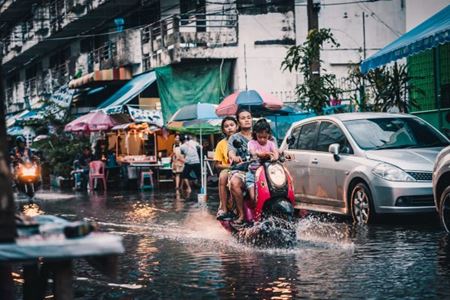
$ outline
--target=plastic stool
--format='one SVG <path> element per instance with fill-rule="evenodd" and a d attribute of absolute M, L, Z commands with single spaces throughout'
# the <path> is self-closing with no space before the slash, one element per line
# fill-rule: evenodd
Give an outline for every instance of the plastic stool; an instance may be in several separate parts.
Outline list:
<path fill-rule="evenodd" d="M 150 171 L 145 171 L 141 172 L 140 179 L 140 188 L 141 190 L 148 189 L 153 189 L 154 185 L 153 178 L 153 173 L 150 169 Z M 145 184 L 145 179 L 148 178 L 149 180 L 149 184 Z"/>

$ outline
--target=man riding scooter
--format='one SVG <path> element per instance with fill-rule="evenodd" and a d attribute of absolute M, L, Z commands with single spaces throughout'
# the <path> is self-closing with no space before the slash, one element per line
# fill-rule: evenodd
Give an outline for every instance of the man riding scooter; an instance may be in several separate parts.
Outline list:
<path fill-rule="evenodd" d="M 10 154 L 13 168 L 14 172 L 14 180 L 19 190 L 27 194 L 31 198 L 33 197 L 38 184 L 40 182 L 41 178 L 40 168 L 38 164 L 38 158 L 32 154 L 32 152 L 26 145 L 25 137 L 19 136 L 16 139 L 16 145 Z"/>
<path fill-rule="evenodd" d="M 233 166 L 241 163 L 247 160 L 249 155 L 247 144 L 252 138 L 252 124 L 253 120 L 250 112 L 244 108 L 240 108 L 236 114 L 236 120 L 238 121 L 239 131 L 231 136 L 228 141 L 228 154 Z M 240 224 L 244 221 L 244 199 L 243 192 L 246 187 L 246 178 L 247 168 L 243 169 L 235 169 L 229 173 L 229 186 L 233 199 L 236 203 L 238 217 L 233 223 Z M 236 144 L 240 144 L 240 147 L 235 147 Z"/>
<path fill-rule="evenodd" d="M 31 150 L 27 147 L 26 146 L 26 141 L 24 137 L 19 135 L 16 139 L 16 147 L 13 148 L 10 154 L 11 158 L 11 161 L 15 167 L 16 164 L 24 159 L 32 159 L 32 154 Z"/>
<path fill-rule="evenodd" d="M 290 245 L 297 240 L 293 218 L 295 201 L 291 176 L 283 165 L 284 157 L 279 155 L 276 144 L 272 139 L 270 126 L 265 119 L 261 119 L 253 126 L 253 139 L 249 140 L 241 134 L 232 136 L 229 141 L 233 144 L 229 144 L 230 156 L 234 155 L 239 156 L 239 162 L 231 165 L 231 192 L 242 199 L 242 208 L 237 200 L 236 203 L 239 216 L 235 221 L 219 220 L 222 226 L 242 241 L 254 244 L 268 245 L 273 243 L 277 245 Z M 241 118 L 251 117 L 248 111 L 238 114 L 239 121 L 246 121 Z M 244 197 L 243 184 L 247 186 L 248 192 Z M 239 194 L 235 193 L 234 187 L 240 187 Z M 233 186 L 233 182 L 240 185 Z"/>

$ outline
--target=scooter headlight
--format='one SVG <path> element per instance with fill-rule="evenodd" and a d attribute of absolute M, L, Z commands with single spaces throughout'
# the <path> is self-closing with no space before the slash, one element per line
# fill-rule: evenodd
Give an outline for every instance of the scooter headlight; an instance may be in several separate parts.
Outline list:
<path fill-rule="evenodd" d="M 268 178 L 273 186 L 277 188 L 281 188 L 286 185 L 287 178 L 283 166 L 277 163 L 273 163 L 275 164 L 270 164 L 267 168 L 267 174 Z"/>
<path fill-rule="evenodd" d="M 25 177 L 30 176 L 36 176 L 37 170 L 36 171 L 36 166 L 33 166 L 27 167 L 26 166 L 22 168 L 22 170 L 21 175 Z"/>

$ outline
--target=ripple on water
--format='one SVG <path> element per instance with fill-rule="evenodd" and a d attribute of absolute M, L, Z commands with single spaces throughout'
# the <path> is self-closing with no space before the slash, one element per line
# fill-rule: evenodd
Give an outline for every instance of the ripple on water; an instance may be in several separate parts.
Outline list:
<path fill-rule="evenodd" d="M 190 298 L 239 298 L 277 299 L 316 298 L 322 299 L 375 298 L 424 298 L 449 298 L 448 282 L 450 282 L 450 243 L 439 227 L 384 224 L 373 226 L 356 226 L 323 215 L 309 216 L 296 222 L 297 244 L 287 249 L 277 247 L 261 248 L 241 244 L 228 234 L 213 217 L 218 203 L 212 196 L 206 207 L 199 206 L 193 199 L 176 197 L 173 193 L 160 193 L 155 192 L 78 198 L 66 202 L 48 201 L 44 212 L 91 217 L 98 221 L 102 229 L 123 235 L 127 255 L 120 256 L 119 280 L 113 283 L 141 287 L 136 289 L 109 285 L 87 267 L 77 268 L 78 276 L 97 280 L 83 281 L 78 289 L 84 290 L 87 298 L 183 299 Z"/>

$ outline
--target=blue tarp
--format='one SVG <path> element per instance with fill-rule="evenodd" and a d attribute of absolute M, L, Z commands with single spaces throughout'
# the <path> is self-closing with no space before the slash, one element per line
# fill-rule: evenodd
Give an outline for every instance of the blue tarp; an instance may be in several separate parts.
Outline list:
<path fill-rule="evenodd" d="M 41 112 L 44 111 L 40 108 L 38 109 L 32 110 L 21 116 L 18 119 L 19 122 L 24 122 L 34 120 L 40 120 L 44 118 L 44 117 Z"/>
<path fill-rule="evenodd" d="M 450 5 L 449 5 L 419 25 L 403 35 L 361 63 L 361 70 L 364 74 L 370 70 L 386 64 L 392 61 L 419 53 L 419 52 L 436 47 L 441 44 L 444 44 L 450 42 Z"/>
<path fill-rule="evenodd" d="M 98 106 L 99 109 L 103 109 L 109 107 L 113 107 L 125 105 L 137 96 L 154 82 L 156 81 L 156 76 L 155 72 L 149 72 L 137 76 L 128 82 L 108 99 L 106 100 Z"/>
<path fill-rule="evenodd" d="M 316 116 L 316 113 L 306 112 L 297 112 L 299 113 L 290 114 L 286 116 L 278 115 L 270 115 L 265 117 L 273 122 L 271 124 L 273 134 L 278 141 L 281 141 L 290 127 L 293 123 L 304 119 Z"/>
<path fill-rule="evenodd" d="M 22 127 L 18 126 L 14 126 L 7 129 L 7 134 L 12 136 L 16 136 L 23 135 L 24 131 L 24 129 Z"/>

